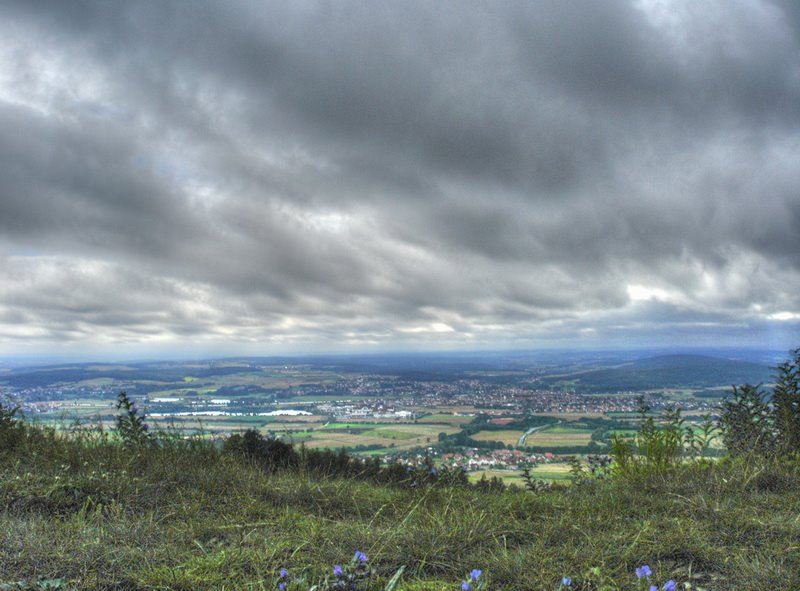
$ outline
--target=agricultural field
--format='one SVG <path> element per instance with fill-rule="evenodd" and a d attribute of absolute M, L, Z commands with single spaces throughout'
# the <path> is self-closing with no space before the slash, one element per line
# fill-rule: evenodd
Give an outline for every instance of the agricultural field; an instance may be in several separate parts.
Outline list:
<path fill-rule="evenodd" d="M 467 473 L 467 477 L 471 483 L 478 482 L 484 478 L 489 479 L 496 477 L 501 479 L 505 485 L 514 484 L 521 487 L 525 486 L 521 471 L 513 470 L 475 470 Z"/>
<path fill-rule="evenodd" d="M 347 423 L 331 423 L 316 429 L 298 432 L 291 435 L 291 440 L 296 443 L 301 443 L 311 448 L 349 448 L 359 446 L 379 446 L 396 451 L 429 445 L 437 441 L 439 433 L 453 434 L 459 431 L 459 427 L 439 424 L 429 424 L 388 422 L 384 423 L 374 422 L 365 423 L 349 422 Z"/>
<path fill-rule="evenodd" d="M 467 424 L 473 420 L 474 416 L 459 415 L 451 413 L 433 413 L 424 416 L 418 419 L 418 423 L 450 424 L 451 425 L 463 425 Z"/>
<path fill-rule="evenodd" d="M 478 441 L 498 441 L 508 445 L 516 446 L 520 438 L 526 431 L 510 429 L 512 430 L 484 430 L 471 435 L 471 439 Z"/>
<path fill-rule="evenodd" d="M 540 464 L 531 469 L 531 474 L 534 478 L 550 482 L 567 481 L 570 475 L 570 466 L 565 463 L 556 462 L 549 464 Z M 524 482 L 521 470 L 476 470 L 468 473 L 468 477 L 471 482 L 479 481 L 484 475 L 488 479 L 495 477 L 501 478 L 506 485 L 513 484 L 520 486 L 524 486 Z"/>
<path fill-rule="evenodd" d="M 434 415 L 444 415 L 452 417 L 455 420 L 461 419 L 467 422 L 471 421 L 481 410 L 472 405 L 460 403 L 456 403 L 449 405 L 444 405 L 420 406 L 410 405 L 408 409 L 420 413 L 430 413 Z"/>
<path fill-rule="evenodd" d="M 570 470 L 570 466 L 565 463 L 556 462 L 548 464 L 541 464 L 534 467 L 531 471 L 533 477 L 547 481 L 554 481 L 565 480 L 569 478 Z"/>
<path fill-rule="evenodd" d="M 249 429 L 303 443 L 311 447 L 345 447 L 359 453 L 386 453 L 438 446 L 440 434 L 450 435 L 439 448 L 497 447 L 480 442 L 496 441 L 515 448 L 525 433 L 525 445 L 558 455 L 581 451 L 607 418 L 607 432 L 631 436 L 640 425 L 633 398 L 638 394 L 649 395 L 655 418 L 669 402 L 682 403 L 687 421 L 712 411 L 740 374 L 728 363 L 712 364 L 707 357 L 680 356 L 633 359 L 626 355 L 587 359 L 565 356 L 558 363 L 499 357 L 442 360 L 423 357 L 376 358 L 280 359 L 258 358 L 118 364 L 68 364 L 0 369 L 0 397 L 6 396 L 32 420 L 60 429 L 72 429 L 77 422 L 87 426 L 102 424 L 107 429 L 115 426 L 117 394 L 124 389 L 146 417 L 153 430 L 172 428 L 219 438 Z M 651 386 L 651 371 L 668 372 L 671 378 L 644 393 L 643 385 Z M 630 389 L 608 388 L 612 377 L 621 379 Z M 569 385 L 568 391 L 551 390 L 547 384 Z M 293 410 L 292 415 L 269 415 Z"/>
<path fill-rule="evenodd" d="M 580 413 L 568 412 L 536 413 L 536 416 L 550 417 L 570 421 L 578 420 L 581 418 L 593 418 L 598 419 L 606 417 L 611 413 L 599 412 L 594 412 L 589 411 Z M 623 415 L 630 413 L 618 413 Z"/>
<path fill-rule="evenodd" d="M 525 442 L 526 446 L 537 447 L 567 447 L 588 445 L 590 443 L 592 431 L 588 429 L 561 427 L 552 427 L 537 431 L 528 435 Z"/>

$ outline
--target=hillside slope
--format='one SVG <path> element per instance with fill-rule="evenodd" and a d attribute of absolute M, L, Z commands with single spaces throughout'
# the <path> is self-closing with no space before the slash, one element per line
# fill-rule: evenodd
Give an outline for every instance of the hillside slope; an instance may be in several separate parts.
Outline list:
<path fill-rule="evenodd" d="M 618 392 L 665 388 L 704 388 L 726 386 L 745 383 L 755 384 L 768 382 L 772 376 L 772 370 L 768 367 L 751 362 L 699 355 L 664 355 L 640 359 L 614 367 L 592 370 L 573 374 L 568 376 L 550 377 L 543 380 L 550 385 L 567 380 L 574 380 L 576 389 L 587 392 Z"/>
<path fill-rule="evenodd" d="M 798 466 L 754 472 L 745 464 L 688 465 L 665 476 L 638 482 L 603 482 L 567 490 L 533 493 L 444 486 L 397 487 L 361 480 L 328 479 L 301 471 L 269 474 L 200 442 L 131 450 L 88 433 L 68 439 L 32 430 L 22 442 L 0 454 L 0 583 L 58 578 L 66 589 L 185 590 L 275 590 L 281 568 L 289 569 L 290 591 L 308 590 L 310 583 L 331 579 L 333 565 L 346 564 L 357 550 L 365 552 L 376 575 L 358 589 L 377 591 L 400 566 L 406 567 L 401 590 L 457 590 L 466 573 L 481 568 L 492 590 L 558 589 L 562 576 L 571 576 L 576 589 L 638 589 L 634 568 L 649 563 L 660 586 L 669 578 L 709 590 L 749 589 L 794 590 L 800 588 L 800 524 L 796 518 L 800 508 Z"/>

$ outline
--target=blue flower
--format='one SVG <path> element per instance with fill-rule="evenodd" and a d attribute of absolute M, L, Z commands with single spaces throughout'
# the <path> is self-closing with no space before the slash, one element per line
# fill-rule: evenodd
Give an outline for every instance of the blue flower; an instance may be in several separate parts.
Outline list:
<path fill-rule="evenodd" d="M 470 574 L 470 578 L 474 581 L 478 581 L 478 580 L 482 574 L 482 571 L 478 569 L 473 569 Z"/>
<path fill-rule="evenodd" d="M 662 589 L 664 590 L 662 591 L 676 591 L 677 587 L 676 582 L 673 580 L 668 580 L 664 585 Z"/>
<path fill-rule="evenodd" d="M 637 578 L 648 577 L 652 576 L 652 569 L 647 565 L 643 565 L 635 570 Z"/>
<path fill-rule="evenodd" d="M 281 582 L 278 586 L 279 591 L 286 591 L 287 587 L 287 585 L 285 582 Z"/>
<path fill-rule="evenodd" d="M 283 568 L 279 570 L 279 577 L 282 579 L 287 577 L 288 576 L 288 572 L 287 569 Z"/>
<path fill-rule="evenodd" d="M 562 586 L 566 586 L 567 587 L 571 586 L 572 581 L 570 576 L 563 576 L 561 582 Z"/>
<path fill-rule="evenodd" d="M 658 591 L 658 587 L 655 585 L 651 585 L 650 584 L 649 591 Z"/>
<path fill-rule="evenodd" d="M 463 581 L 461 587 L 462 591 L 472 591 L 472 585 L 467 581 Z"/>
<path fill-rule="evenodd" d="M 343 574 L 343 570 L 341 566 L 336 564 L 333 568 L 333 572 L 336 577 L 341 577 Z"/>
<path fill-rule="evenodd" d="M 354 556 L 354 560 L 357 562 L 365 563 L 367 562 L 367 558 L 366 554 L 360 551 L 356 551 Z"/>

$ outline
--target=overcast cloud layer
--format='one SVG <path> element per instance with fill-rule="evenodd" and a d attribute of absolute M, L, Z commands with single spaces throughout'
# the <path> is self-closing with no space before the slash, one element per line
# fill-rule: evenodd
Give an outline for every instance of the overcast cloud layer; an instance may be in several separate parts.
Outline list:
<path fill-rule="evenodd" d="M 66 350 L 260 352 L 407 348 L 739 344 L 785 348 L 800 341 L 800 13 L 794 0 L 514 2 L 109 2 L 5 0 L 0 28 L 0 354 Z"/>

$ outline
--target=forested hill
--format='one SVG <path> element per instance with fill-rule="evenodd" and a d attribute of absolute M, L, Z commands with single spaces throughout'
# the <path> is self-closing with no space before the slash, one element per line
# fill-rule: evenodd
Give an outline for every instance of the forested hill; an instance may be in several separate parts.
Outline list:
<path fill-rule="evenodd" d="M 567 376 L 551 377 L 545 378 L 545 382 L 552 384 L 569 380 L 573 382 L 575 388 L 585 392 L 616 392 L 666 388 L 709 388 L 748 383 L 752 384 L 769 383 L 774 371 L 766 366 L 750 362 L 702 355 L 674 354 L 643 358 L 612 367 L 587 371 Z"/>

